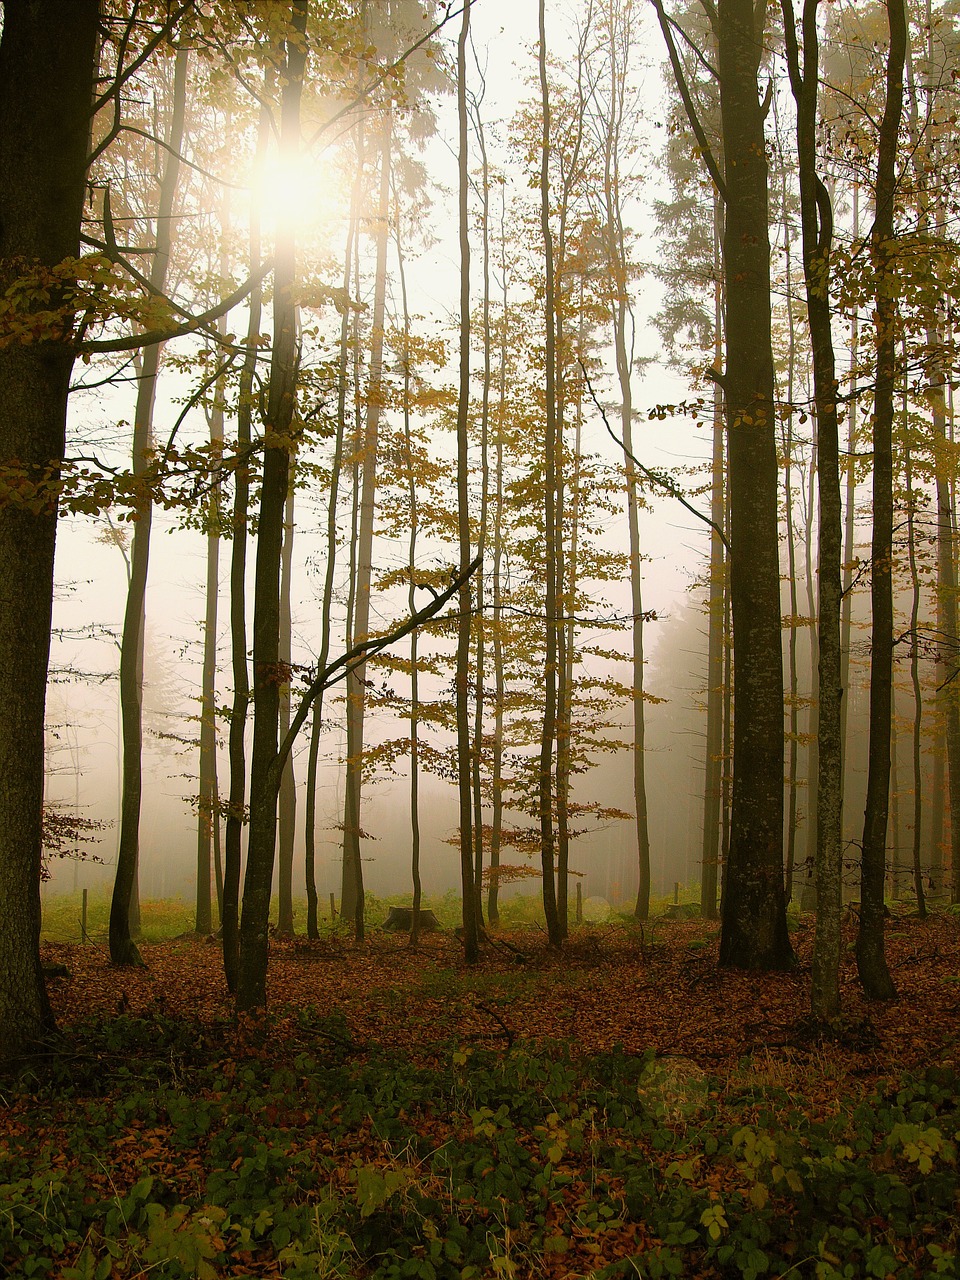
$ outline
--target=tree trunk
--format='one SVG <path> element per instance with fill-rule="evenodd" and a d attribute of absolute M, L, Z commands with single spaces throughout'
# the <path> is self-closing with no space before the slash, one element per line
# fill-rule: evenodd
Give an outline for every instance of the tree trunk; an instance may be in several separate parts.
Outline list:
<path fill-rule="evenodd" d="M 222 922 L 224 971 L 229 991 L 236 993 L 239 969 L 239 907 L 243 826 L 245 822 L 246 774 L 245 734 L 250 695 L 247 659 L 246 590 L 250 474 L 249 467 L 241 460 L 234 473 L 230 584 L 230 630 L 233 688 L 228 740 L 230 780 L 224 846 L 224 880 Z M 253 390 L 258 352 L 257 339 L 261 325 L 262 289 L 258 283 L 250 294 L 246 349 L 240 375 L 237 415 L 237 450 L 240 455 L 251 446 Z M 251 211 L 250 242 L 250 271 L 258 270 L 261 254 L 259 211 L 255 206 Z M 261 108 L 257 147 L 257 161 L 264 157 L 270 123 L 268 110 Z"/>
<path fill-rule="evenodd" d="M 321 637 L 317 660 L 318 669 L 323 669 L 328 659 L 331 634 L 331 622 L 337 558 L 338 524 L 337 517 L 346 427 L 351 325 L 351 310 L 344 307 L 341 322 L 338 356 L 338 387 L 336 432 L 328 493 L 326 562 L 321 614 Z M 320 733 L 322 725 L 322 693 L 314 703 L 307 771 L 305 811 L 305 872 L 307 903 L 307 935 L 314 940 L 319 936 L 317 913 L 318 901 L 315 873 L 316 847 L 316 794 Z M 362 122 L 355 126 L 356 168 L 351 193 L 350 213 L 344 255 L 342 285 L 345 296 L 349 296 L 354 254 L 358 231 L 364 161 Z"/>
<path fill-rule="evenodd" d="M 730 585 L 733 620 L 734 670 L 734 759 L 730 846 L 723 899 L 720 960 L 722 964 L 760 971 L 789 967 L 793 958 L 787 931 L 783 885 L 783 688 L 780 632 L 778 490 L 771 332 L 765 108 L 759 101 L 758 72 L 763 40 L 763 9 L 749 0 L 718 0 L 718 47 L 726 200 L 723 251 L 726 297 L 725 323 L 726 367 L 723 379 L 728 440 L 732 556 Z"/>
<path fill-rule="evenodd" d="M 292 218 L 277 228 L 274 274 L 274 338 L 264 430 L 265 443 L 256 557 L 253 650 L 254 721 L 251 766 L 249 839 L 240 928 L 240 951 L 236 1007 L 241 1011 L 265 1006 L 269 912 L 276 845 L 277 805 L 282 769 L 278 754 L 278 733 L 280 706 L 280 570 L 291 445 L 289 434 L 295 411 L 297 374 L 296 247 Z M 310 0 L 292 0 L 291 17 L 298 39 L 287 42 L 285 78 L 282 96 L 280 146 L 287 160 L 295 160 L 300 144 L 300 106 L 305 58 L 305 30 Z"/>
<path fill-rule="evenodd" d="M 130 575 L 121 642 L 119 682 L 121 710 L 123 767 L 119 842 L 109 928 L 110 957 L 114 965 L 139 965 L 143 962 L 131 934 L 130 901 L 135 888 L 139 856 L 139 833 L 142 787 L 142 736 L 143 656 L 146 593 L 153 505 L 148 488 L 139 495 L 130 551 Z M 186 102 L 186 85 L 189 51 L 181 47 L 175 60 L 172 112 L 160 183 L 155 238 L 156 249 L 151 259 L 150 284 L 162 294 L 165 286 L 175 224 L 173 213 L 180 168 L 179 154 L 183 138 Z M 143 477 L 149 465 L 152 446 L 152 423 L 161 346 L 158 342 L 145 349 L 140 373 L 134 421 L 132 468 L 134 475 Z M 209 867 L 207 909 L 209 915 Z"/>
<path fill-rule="evenodd" d="M 217 632 L 219 594 L 220 492 L 216 486 L 211 492 L 206 515 L 206 567 L 204 632 L 199 725 L 199 782 L 197 842 L 197 873 L 195 929 L 198 934 L 212 933 L 211 851 L 219 821 L 217 802 L 216 694 Z M 223 449 L 223 416 L 222 387 L 219 387 L 209 421 L 211 449 L 218 453 Z M 222 888 L 218 879 L 218 904 L 222 914 Z"/>
<path fill-rule="evenodd" d="M 466 50 L 471 12 L 471 0 L 464 0 L 462 21 L 457 46 L 457 94 L 459 137 L 458 177 L 458 205 L 460 277 L 459 387 L 457 421 L 457 505 L 460 572 L 465 572 L 471 560 L 470 544 L 468 444 L 468 423 L 470 400 L 470 283 L 468 131 L 466 96 Z M 475 964 L 479 957 L 479 921 L 473 862 L 471 738 L 469 708 L 469 666 L 471 627 L 471 587 L 467 578 L 460 589 L 456 665 L 456 711 L 463 944 L 466 963 Z"/>
<path fill-rule="evenodd" d="M 549 943 L 559 948 L 562 938 L 557 908 L 555 868 L 555 839 L 553 805 L 553 754 L 556 735 L 558 658 L 557 653 L 556 478 L 556 367 L 553 239 L 550 224 L 550 189 L 549 185 L 550 121 L 545 28 L 545 0 L 539 0 L 539 66 L 542 114 L 540 218 L 544 249 L 544 303 L 546 327 L 545 349 L 544 533 L 545 585 L 544 616 L 546 638 L 545 653 L 545 683 L 539 769 L 539 792 L 538 803 L 543 881 L 542 893 Z"/>
<path fill-rule="evenodd" d="M 788 66 L 796 103 L 804 274 L 814 371 L 819 504 L 817 581 L 818 725 L 816 836 L 815 852 L 817 908 L 812 975 L 811 1002 L 813 1017 L 824 1020 L 836 1017 L 840 1010 L 839 973 L 842 905 L 841 594 L 842 512 L 839 465 L 838 386 L 831 323 L 830 263 L 833 235 L 833 213 L 830 198 L 816 168 L 816 137 L 819 85 L 818 0 L 804 0 L 802 27 L 802 69 L 791 0 L 783 1 Z"/>
<path fill-rule="evenodd" d="M 369 629 L 370 600 L 379 428 L 383 404 L 383 360 L 389 228 L 392 136 L 392 113 L 389 108 L 382 125 L 380 189 L 376 239 L 376 269 L 366 416 L 362 450 L 362 480 L 352 636 L 353 644 L 365 640 Z M 341 908 L 342 919 L 353 921 L 358 941 L 364 937 L 364 895 L 361 856 L 361 804 L 366 665 L 362 662 L 347 678 L 347 708 L 348 738 L 345 789 L 344 844 Z"/>
<path fill-rule="evenodd" d="M 297 799 L 293 755 L 292 751 L 286 759 L 281 778 L 279 799 L 278 864 L 278 935 L 289 938 L 295 934 L 292 881 L 296 826 Z M 288 481 L 281 559 L 280 642 L 280 662 L 288 668 L 291 661 L 292 643 L 291 592 L 292 584 L 292 558 L 295 527 L 294 518 L 294 487 L 291 475 Z M 280 688 L 279 738 L 284 738 L 290 725 L 291 679 L 286 679 Z"/>
<path fill-rule="evenodd" d="M 0 510 L 0 801 L 0 1060 L 15 1060 L 54 1028 L 39 957 L 41 834 L 44 763 L 44 710 L 52 608 L 57 509 L 56 489 L 42 486 L 47 475 L 55 486 L 64 452 L 67 397 L 73 354 L 67 316 L 61 333 L 42 341 L 0 347 L 0 470 L 25 468 L 29 478 L 41 483 L 39 511 L 4 504 Z M 98 0 L 78 0 L 65 8 L 59 0 L 5 0 L 0 57 L 0 290 L 5 290 L 26 269 L 50 267 L 78 254 L 97 44 Z"/>
<path fill-rule="evenodd" d="M 912 733 L 913 820 L 912 827 L 911 866 L 918 913 L 921 919 L 927 916 L 922 870 L 922 824 L 923 802 L 922 741 L 923 703 L 920 671 L 919 621 L 922 593 L 916 551 L 915 533 L 916 499 L 912 471 L 912 456 L 907 425 L 905 421 L 904 454 L 908 551 L 911 586 L 911 622 L 910 669 L 914 711 Z"/>
<path fill-rule="evenodd" d="M 893 485 L 892 431 L 896 370 L 896 282 L 893 250 L 897 141 L 902 112 L 903 77 L 906 49 L 906 23 L 903 0 L 886 0 L 890 37 L 886 77 L 886 95 L 878 142 L 875 219 L 870 243 L 876 282 L 875 301 L 877 347 L 873 421 L 873 523 L 871 557 L 872 628 L 868 774 L 862 845 L 860 922 L 856 947 L 858 973 L 867 996 L 886 1000 L 897 995 L 884 955 L 884 891 L 891 755 L 893 627 L 893 593 L 892 589 Z"/>
<path fill-rule="evenodd" d="M 720 386 L 714 387 L 711 483 L 711 529 L 708 614 L 707 706 L 701 888 L 701 912 L 704 919 L 717 920 L 723 797 L 723 725 L 726 571 L 723 542 L 720 533 L 724 523 L 725 491 L 723 404 Z M 722 235 L 722 205 L 716 192 L 713 200 L 716 279 L 714 295 L 715 365 L 721 367 L 723 340 L 723 297 L 721 281 L 720 246 Z"/>

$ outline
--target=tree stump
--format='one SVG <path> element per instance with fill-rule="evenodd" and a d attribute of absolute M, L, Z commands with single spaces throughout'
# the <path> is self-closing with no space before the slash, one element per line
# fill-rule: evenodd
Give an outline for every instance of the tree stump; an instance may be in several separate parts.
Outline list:
<path fill-rule="evenodd" d="M 388 918 L 381 927 L 387 931 L 395 932 L 404 931 L 409 932 L 412 926 L 413 918 L 413 908 L 392 906 L 389 910 Z M 419 916 L 419 927 L 422 932 L 430 932 L 437 931 L 440 927 L 434 912 L 428 909 L 421 909 Z"/>

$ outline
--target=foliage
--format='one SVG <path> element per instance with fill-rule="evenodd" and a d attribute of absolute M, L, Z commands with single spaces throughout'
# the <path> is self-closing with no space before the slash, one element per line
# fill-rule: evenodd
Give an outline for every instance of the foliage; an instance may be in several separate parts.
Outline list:
<path fill-rule="evenodd" d="M 98 833 L 110 825 L 105 820 L 93 819 L 70 813 L 47 804 L 43 809 L 41 834 L 42 838 L 43 860 L 41 866 L 41 880 L 50 879 L 48 859 L 52 857 L 99 863 L 103 861 L 81 846 L 98 840 Z"/>
<path fill-rule="evenodd" d="M 33 1071 L 12 1096 L 0 1174 L 0 1262 L 13 1274 L 78 1280 L 156 1274 L 205 1280 L 234 1274 L 445 1278 L 574 1274 L 612 1277 L 814 1275 L 820 1278 L 956 1273 L 955 1144 L 960 1114 L 954 1073 L 933 1069 L 824 1110 L 798 1108 L 796 1096 L 774 1081 L 727 1088 L 691 1063 L 621 1050 L 579 1059 L 561 1045 L 497 1052 L 454 1043 L 427 1062 L 372 1047 L 360 1055 L 341 1020 L 304 1008 L 293 1030 L 263 1021 L 195 1025 L 158 1014 L 76 1026 L 61 1052 Z"/>

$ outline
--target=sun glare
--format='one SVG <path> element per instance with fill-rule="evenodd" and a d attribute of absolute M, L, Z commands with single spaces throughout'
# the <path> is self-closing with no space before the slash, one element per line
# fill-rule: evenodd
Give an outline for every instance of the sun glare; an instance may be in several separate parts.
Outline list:
<path fill-rule="evenodd" d="M 288 226 L 300 237 L 328 239 L 342 214 L 339 184 L 328 166 L 308 155 L 302 155 L 294 159 L 284 159 L 274 154 L 263 166 L 254 185 L 254 196 L 259 204 L 264 228 L 268 234 L 275 234 Z"/>

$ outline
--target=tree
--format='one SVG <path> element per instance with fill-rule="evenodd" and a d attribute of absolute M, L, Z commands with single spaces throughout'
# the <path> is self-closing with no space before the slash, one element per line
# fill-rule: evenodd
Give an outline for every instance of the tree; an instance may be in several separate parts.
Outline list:
<path fill-rule="evenodd" d="M 558 610 L 559 588 L 557 566 L 558 545 L 556 512 L 557 406 L 556 382 L 555 287 L 553 233 L 550 224 L 550 103 L 547 70 L 545 0 L 539 0 L 539 67 L 542 119 L 540 187 L 544 267 L 544 306 L 546 329 L 544 352 L 545 389 L 544 474 L 544 618 L 546 634 L 545 683 L 539 771 L 539 815 L 544 908 L 550 945 L 557 947 L 562 943 L 562 929 L 557 907 L 553 791 L 553 753 L 557 730 L 558 634 Z"/>
<path fill-rule="evenodd" d="M 769 94 L 760 100 L 758 81 L 767 6 L 747 0 L 722 0 L 709 11 L 717 42 L 723 165 L 721 172 L 690 98 L 671 28 L 659 0 L 654 1 L 686 112 L 725 208 L 723 237 L 725 369 L 715 377 L 723 388 L 728 447 L 730 530 L 730 590 L 733 626 L 734 699 L 733 786 L 730 838 L 723 898 L 720 963 L 750 969 L 778 969 L 793 963 L 786 922 L 782 868 L 783 826 L 783 680 L 781 659 L 777 498 L 778 486 L 771 326 L 768 191 L 765 128 Z"/>
<path fill-rule="evenodd" d="M 869 245 L 875 282 L 876 356 L 873 414 L 873 523 L 871 553 L 871 590 L 872 624 L 870 692 L 870 726 L 867 793 L 862 842 L 861 908 L 856 950 L 859 977 L 868 997 L 889 1000 L 897 993 L 884 956 L 884 886 L 890 781 L 893 647 L 893 473 L 892 434 L 896 377 L 896 244 L 894 238 L 897 148 L 903 101 L 903 78 L 907 44 L 904 0 L 885 0 L 889 30 L 884 107 L 878 134 L 874 224 Z"/>
<path fill-rule="evenodd" d="M 144 484 L 138 503 L 130 552 L 130 573 L 121 644 L 120 665 L 120 690 L 123 746 L 122 796 L 116 872 L 110 917 L 110 951 L 113 964 L 138 965 L 143 963 L 131 933 L 129 909 L 137 875 L 142 781 L 142 746 L 143 636 L 153 501 L 149 486 Z M 180 148 L 184 131 L 188 50 L 182 47 L 176 55 L 170 124 L 158 194 L 155 242 L 149 277 L 152 292 L 162 296 L 166 286 L 175 222 L 173 215 L 180 168 Z M 139 377 L 133 440 L 133 476 L 144 477 L 151 463 L 153 413 L 162 346 L 158 341 L 145 348 Z"/>
<path fill-rule="evenodd" d="M 277 802 L 284 763 L 279 751 L 280 686 L 291 678 L 280 664 L 281 608 L 280 571 L 296 398 L 297 367 L 296 242 L 291 209 L 278 229 L 274 256 L 273 345 L 264 427 L 264 455 L 256 555 L 253 651 L 254 724 L 251 762 L 249 838 L 240 927 L 240 949 L 236 1003 L 241 1011 L 265 1005 L 269 908 L 276 847 Z M 285 62 L 281 103 L 280 146 L 285 161 L 294 165 L 300 149 L 300 105 L 307 51 L 305 37 L 309 0 L 291 0 L 290 29 L 285 40 Z"/>
<path fill-rule="evenodd" d="M 797 151 L 799 166 L 803 258 L 808 318 L 812 344 L 818 455 L 819 520 L 818 527 L 818 761 L 816 823 L 816 872 L 817 914 L 811 995 L 813 1015 L 823 1020 L 837 1016 L 840 1008 L 839 980 L 842 868 L 841 637 L 841 567 L 842 517 L 839 462 L 838 387 L 832 331 L 830 260 L 833 237 L 833 211 L 829 193 L 816 168 L 816 134 L 820 79 L 818 19 L 818 0 L 804 0 L 802 16 L 802 47 L 798 41 L 792 0 L 783 0 L 785 43 L 791 83 L 797 107 Z"/>
<path fill-rule="evenodd" d="M 19 309 L 7 314 L 0 344 L 0 471 L 23 475 L 25 500 L 0 505 L 0 736 L 0 1057 L 9 1061 L 29 1050 L 53 1025 L 39 957 L 44 714 L 51 617 L 58 500 L 57 484 L 64 455 L 68 388 L 75 352 L 70 306 L 46 327 L 44 287 L 61 296 L 76 275 L 97 56 L 99 0 L 79 0 L 65 7 L 56 0 L 5 0 L 0 48 L 0 292 L 26 281 Z"/>

